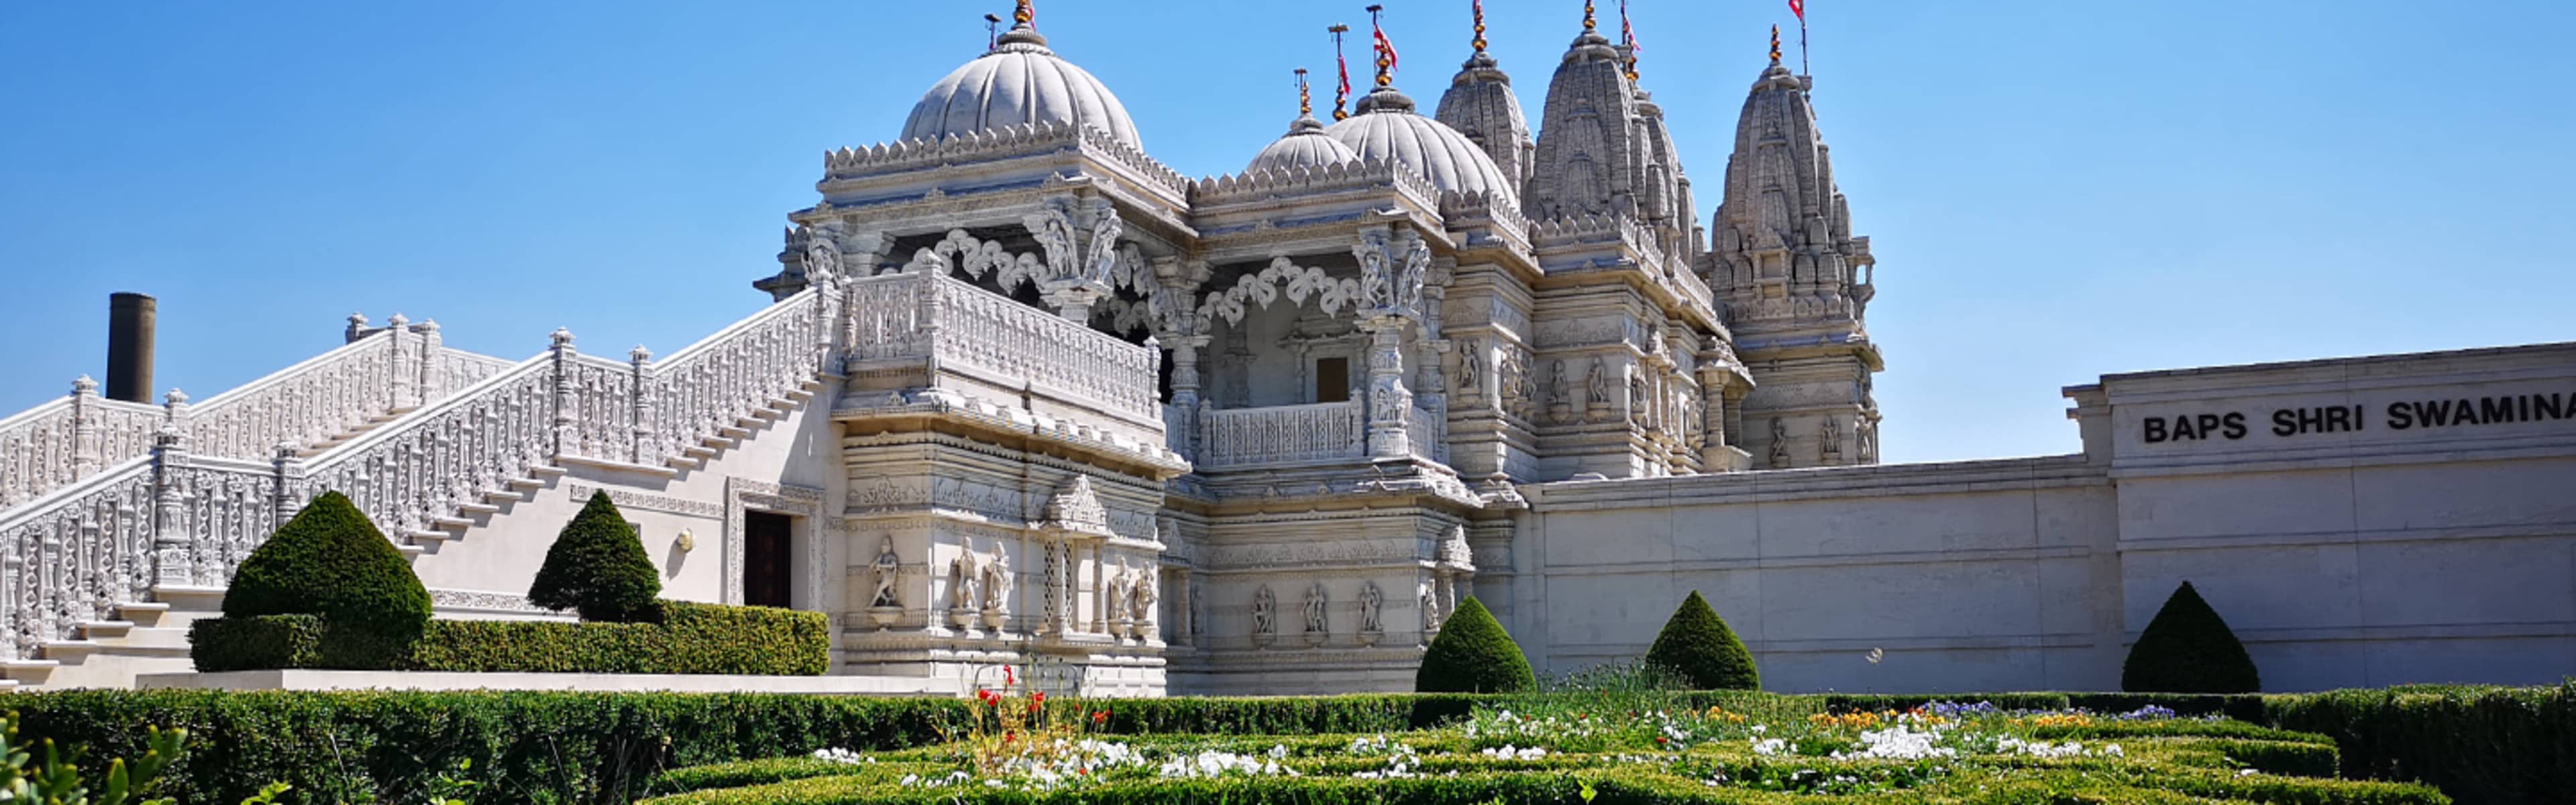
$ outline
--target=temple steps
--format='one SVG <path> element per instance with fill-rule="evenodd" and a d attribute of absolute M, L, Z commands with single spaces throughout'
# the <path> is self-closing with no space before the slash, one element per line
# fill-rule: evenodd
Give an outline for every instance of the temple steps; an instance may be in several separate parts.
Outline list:
<path fill-rule="evenodd" d="M 298 458 L 311 458 L 340 445 L 352 441 L 401 416 L 415 409 L 401 407 L 373 417 L 349 430 L 306 446 L 296 451 Z"/>
<path fill-rule="evenodd" d="M 188 638 L 189 629 L 197 619 L 220 616 L 222 588 L 167 586 L 154 590 L 155 602 L 123 602 L 114 606 L 112 619 L 78 623 L 72 639 L 50 641 L 42 645 L 39 659 L 0 663 L 0 690 L 45 690 L 85 687 L 131 687 L 137 674 L 193 671 Z"/>

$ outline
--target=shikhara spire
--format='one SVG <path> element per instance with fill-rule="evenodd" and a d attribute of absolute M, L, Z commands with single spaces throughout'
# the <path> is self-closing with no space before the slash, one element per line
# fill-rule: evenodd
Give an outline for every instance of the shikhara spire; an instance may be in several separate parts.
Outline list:
<path fill-rule="evenodd" d="M 1471 6 L 1473 25 L 1470 54 L 1439 101 L 1434 119 L 1461 133 L 1478 145 L 1510 180 L 1516 195 L 1528 181 L 1535 147 L 1521 106 L 1511 86 L 1511 79 L 1489 52 L 1481 0 L 1475 0 Z"/>

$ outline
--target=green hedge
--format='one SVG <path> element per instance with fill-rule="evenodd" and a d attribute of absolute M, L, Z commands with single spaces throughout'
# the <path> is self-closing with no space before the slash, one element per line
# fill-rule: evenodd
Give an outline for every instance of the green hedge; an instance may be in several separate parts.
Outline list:
<path fill-rule="evenodd" d="M 2553 687 L 2513 688 L 2463 686 L 2421 686 L 2266 697 L 2266 723 L 2333 736 L 2341 747 L 2345 775 L 2392 780 L 2418 780 L 2441 787 L 2463 805 L 2495 805 L 2576 801 L 2576 678 Z"/>
<path fill-rule="evenodd" d="M 191 650 L 199 671 L 220 671 L 283 668 L 516 672 L 819 675 L 828 672 L 830 653 L 826 617 L 816 612 L 665 601 L 663 623 L 625 623 L 513 621 L 431 621 L 416 640 L 403 644 L 375 638 L 360 630 L 327 625 L 315 617 L 294 615 L 200 620 L 191 627 Z"/>
<path fill-rule="evenodd" d="M 292 783 L 292 802 L 416 802 L 437 777 L 470 760 L 463 778 L 482 784 L 480 802 L 632 802 L 655 774 L 690 766 L 803 755 L 828 746 L 877 753 L 936 744 L 972 711 L 963 701 L 747 694 L 678 694 L 62 691 L 11 695 L 26 738 L 90 745 L 94 757 L 137 756 L 143 751 L 143 725 L 189 728 L 199 744 L 166 778 L 180 802 L 237 802 L 272 780 Z M 2258 725 L 2162 721 L 2163 733 L 2223 739 L 2241 762 L 2271 771 L 2312 770 L 2325 760 L 2309 733 L 2328 735 L 2339 745 L 2344 776 L 2439 784 L 2464 805 L 2553 802 L 2576 785 L 2562 759 L 2576 755 L 2576 684 L 2534 689 L 2409 689 L 2266 696 Z M 1108 731 L 1220 735 L 1393 732 L 1436 725 L 1485 704 L 1507 707 L 1548 695 L 1394 694 L 1324 697 L 1098 700 Z M 2090 694 L 1891 696 L 1782 696 L 1753 693 L 1695 693 L 1681 697 L 1692 706 L 1777 714 L 1908 707 L 1928 701 L 1991 701 L 2008 708 L 2055 709 L 2072 700 L 2121 705 L 2096 711 L 2128 711 L 2135 699 L 2089 699 Z M 2042 730 L 2044 735 L 2091 740 L 2123 736 L 2144 728 L 2113 722 Z M 2189 714 L 2238 707 L 2238 697 L 2178 697 L 2145 700 Z M 2280 802 L 2315 801 L 2286 793 Z"/>

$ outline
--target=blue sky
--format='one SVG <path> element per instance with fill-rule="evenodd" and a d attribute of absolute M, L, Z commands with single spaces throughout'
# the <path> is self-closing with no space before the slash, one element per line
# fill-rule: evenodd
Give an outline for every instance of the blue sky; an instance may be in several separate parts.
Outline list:
<path fill-rule="evenodd" d="M 1008 12 L 1005 2 L 843 3 L 5 3 L 0 12 L 0 415 L 41 402 L 103 368 L 106 294 L 133 289 L 161 297 L 158 385 L 207 396 L 334 346 L 348 312 L 438 319 L 451 345 L 515 359 L 534 354 L 563 325 L 591 352 L 673 351 L 766 303 L 746 283 L 773 270 L 784 212 L 810 204 L 823 150 L 887 139 L 923 89 L 983 48 L 982 12 Z M 1889 357 L 1877 386 L 1890 462 L 2073 452 L 2078 440 L 2056 389 L 2106 372 L 2576 339 L 2576 273 L 2567 269 L 2576 169 L 2576 66 L 2556 36 L 2576 26 L 2576 5 L 2545 2 L 2483 2 L 2472 18 L 2443 3 L 1998 0 L 1974 3 L 1812 0 L 1817 105 L 1860 233 L 1872 235 L 1881 267 L 1870 327 Z M 1039 21 L 1059 52 L 1100 76 L 1128 105 L 1153 156 L 1194 177 L 1236 171 L 1294 115 L 1291 67 L 1331 71 L 1326 24 L 1367 22 L 1361 4 L 1042 0 Z M 1742 94 L 1760 68 L 1768 24 L 1793 22 L 1778 0 L 1635 0 L 1644 71 L 1711 213 Z M 1488 35 L 1533 115 L 1580 14 L 1576 0 L 1492 0 Z M 1397 82 L 1429 106 L 1467 52 L 1468 2 L 1392 0 L 1386 25 L 1405 57 Z"/>

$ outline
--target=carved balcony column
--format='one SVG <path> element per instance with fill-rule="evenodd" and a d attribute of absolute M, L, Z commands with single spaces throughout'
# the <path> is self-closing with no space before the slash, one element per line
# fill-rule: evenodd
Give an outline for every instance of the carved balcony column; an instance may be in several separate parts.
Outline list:
<path fill-rule="evenodd" d="M 1363 319 L 1359 326 L 1371 339 L 1367 357 L 1369 375 L 1368 396 L 1368 445 L 1370 457 L 1378 459 L 1400 459 L 1409 455 L 1408 414 L 1413 405 L 1413 396 L 1403 381 L 1402 338 L 1407 321 L 1400 316 L 1378 315 Z"/>
<path fill-rule="evenodd" d="M 85 374 L 75 379 L 71 398 L 73 429 L 72 455 L 73 459 L 73 479 L 85 478 L 100 467 L 102 450 L 101 441 L 98 384 Z"/>
<path fill-rule="evenodd" d="M 454 389 L 448 387 L 446 378 L 439 375 L 439 357 L 444 350 L 442 327 L 434 320 L 425 320 L 412 328 L 417 335 L 419 391 L 419 398 L 422 404 L 438 399 Z"/>
<path fill-rule="evenodd" d="M 651 387 L 648 381 L 652 352 L 640 344 L 630 351 L 631 396 L 629 461 L 641 465 L 657 464 L 661 460 L 654 437 L 654 412 Z"/>
<path fill-rule="evenodd" d="M 1167 434 L 1167 444 L 1190 461 L 1198 461 L 1199 412 L 1201 405 L 1201 376 L 1198 368 L 1200 351 L 1213 340 L 1204 334 L 1170 337 L 1162 342 L 1172 351 L 1172 397 L 1169 404 L 1175 413 L 1166 424 L 1173 431 Z"/>
<path fill-rule="evenodd" d="M 185 504 L 179 473 L 186 461 L 185 435 L 174 422 L 165 425 L 155 437 L 153 456 L 154 497 L 151 524 L 153 536 L 152 560 L 154 567 L 152 577 L 158 584 L 183 585 L 190 583 L 196 572 L 189 558 L 190 535 L 184 518 Z M 174 408 L 184 406 L 185 397 L 174 390 L 171 394 Z"/>
<path fill-rule="evenodd" d="M 550 335 L 550 363 L 552 374 L 550 448 L 548 458 L 560 457 L 578 445 L 579 434 L 577 430 L 572 369 L 577 356 L 573 335 L 567 328 L 559 328 Z"/>
<path fill-rule="evenodd" d="M 387 322 L 386 334 L 389 353 L 389 392 L 390 406 L 395 410 L 405 410 L 417 407 L 422 403 L 421 397 L 419 357 L 408 317 L 396 312 Z"/>

